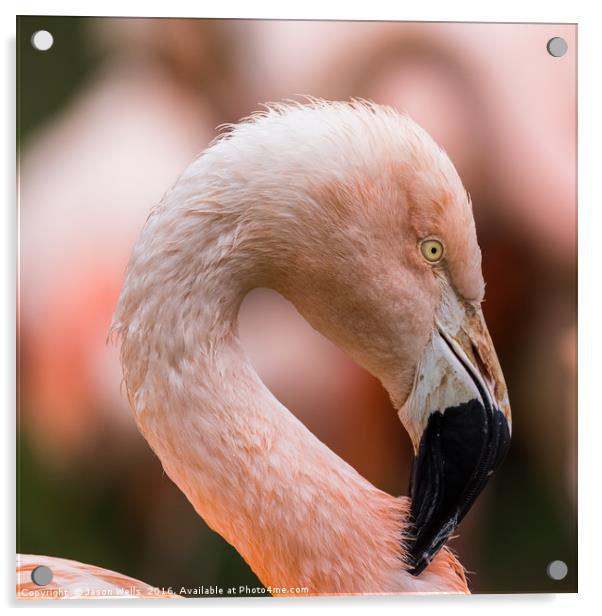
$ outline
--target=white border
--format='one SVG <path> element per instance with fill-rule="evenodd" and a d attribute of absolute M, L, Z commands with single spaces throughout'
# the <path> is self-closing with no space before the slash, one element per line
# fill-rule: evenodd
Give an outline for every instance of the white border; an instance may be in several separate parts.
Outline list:
<path fill-rule="evenodd" d="M 402 3 L 380 0 L 336 4 L 315 0 L 306 0 L 298 5 L 256 0 L 249 2 L 190 3 L 177 0 L 136 3 L 124 0 L 105 0 L 100 3 L 55 0 L 50 6 L 47 2 L 3 2 L 1 24 L 3 36 L 2 92 L 4 147 L 0 150 L 3 193 L 2 216 L 2 266 L 0 274 L 3 291 L 0 325 L 1 348 L 0 391 L 5 392 L 4 486 L 7 506 L 0 510 L 6 539 L 0 560 L 4 602 L 13 607 L 14 584 L 14 414 L 15 387 L 14 350 L 16 222 L 14 206 L 15 64 L 15 14 L 36 14 L 143 16 L 177 16 L 338 19 L 387 19 L 448 21 L 571 22 L 579 25 L 579 378 L 579 595 L 520 595 L 457 597 L 360 598 L 248 601 L 229 600 L 218 605 L 212 601 L 189 602 L 179 607 L 207 611 L 241 609 L 253 613 L 269 609 L 288 609 L 343 610 L 353 613 L 376 608 L 399 615 L 402 611 L 454 615 L 487 611 L 492 615 L 525 608 L 536 613 L 565 615 L 570 609 L 599 606 L 600 600 L 600 520 L 602 505 L 601 459 L 602 411 L 597 390 L 602 342 L 598 321 L 602 303 L 600 288 L 601 260 L 602 161 L 599 153 L 602 146 L 601 122 L 602 100 L 599 73 L 602 56 L 600 15 L 595 2 L 528 2 L 524 0 L 505 0 L 492 3 L 463 0 Z M 163 610 L 172 609 L 174 604 L 129 602 L 128 606 Z M 104 606 L 96 602 L 89 607 L 104 610 L 124 609 L 122 602 Z M 20 605 L 26 612 L 34 608 Z"/>

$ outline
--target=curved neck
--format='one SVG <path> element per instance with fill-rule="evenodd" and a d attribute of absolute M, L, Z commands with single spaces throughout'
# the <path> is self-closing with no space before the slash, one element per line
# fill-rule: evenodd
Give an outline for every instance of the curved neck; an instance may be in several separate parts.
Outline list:
<path fill-rule="evenodd" d="M 405 572 L 402 560 L 404 520 L 408 509 L 407 500 L 395 498 L 375 488 L 315 437 L 298 419 L 279 403 L 261 381 L 236 339 L 238 310 L 245 294 L 256 282 L 252 256 L 237 237 L 240 228 L 224 224 L 220 214 L 162 207 L 150 217 L 129 267 L 114 326 L 122 338 L 122 361 L 126 385 L 138 426 L 171 477 L 210 526 L 236 547 L 264 584 L 280 587 L 306 587 L 310 593 L 392 592 L 406 590 L 456 590 L 455 584 L 428 572 L 418 580 Z M 205 241 L 189 250 L 191 229 Z"/>
<path fill-rule="evenodd" d="M 401 566 L 402 520 L 405 514 L 405 503 L 378 490 L 323 444 L 269 392 L 258 376 L 238 343 L 234 319 L 241 298 L 231 287 L 230 303 L 223 296 L 218 306 L 213 305 L 215 320 L 195 324 L 198 347 L 186 348 L 177 367 L 167 368 L 171 376 L 163 383 L 159 401 L 149 401 L 148 406 L 136 415 L 139 427 L 171 477 L 210 526 L 236 547 L 266 586 L 307 587 L 312 592 L 393 591 Z M 174 323 L 173 335 L 186 331 L 190 324 Z M 194 301 L 210 306 L 209 297 L 195 297 Z M 211 322 L 220 323 L 219 331 L 215 331 Z"/>

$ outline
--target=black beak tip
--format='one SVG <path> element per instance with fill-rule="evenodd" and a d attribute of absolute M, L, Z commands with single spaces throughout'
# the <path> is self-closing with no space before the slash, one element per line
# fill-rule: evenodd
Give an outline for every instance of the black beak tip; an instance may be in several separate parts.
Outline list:
<path fill-rule="evenodd" d="M 412 528 L 407 548 L 407 555 L 410 565 L 409 572 L 416 576 L 421 574 L 455 530 L 457 525 L 468 511 L 492 474 L 502 461 L 509 446 L 510 438 L 508 423 L 503 414 L 497 409 L 486 406 L 479 400 L 474 399 L 447 409 L 442 413 L 438 411 L 431 414 L 426 428 L 422 436 L 418 453 L 414 461 L 410 485 Z"/>
<path fill-rule="evenodd" d="M 415 576 L 419 576 L 430 563 L 429 555 L 425 553 L 418 558 L 414 555 L 412 555 L 414 566 L 408 570 L 411 575 Z"/>

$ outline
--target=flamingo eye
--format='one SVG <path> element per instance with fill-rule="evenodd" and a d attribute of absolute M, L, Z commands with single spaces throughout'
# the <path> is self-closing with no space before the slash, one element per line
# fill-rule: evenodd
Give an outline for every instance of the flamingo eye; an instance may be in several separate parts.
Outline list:
<path fill-rule="evenodd" d="M 428 262 L 433 263 L 437 263 L 443 258 L 444 254 L 444 247 L 441 241 L 436 239 L 430 238 L 421 242 L 420 246 L 421 252 L 423 256 Z"/>

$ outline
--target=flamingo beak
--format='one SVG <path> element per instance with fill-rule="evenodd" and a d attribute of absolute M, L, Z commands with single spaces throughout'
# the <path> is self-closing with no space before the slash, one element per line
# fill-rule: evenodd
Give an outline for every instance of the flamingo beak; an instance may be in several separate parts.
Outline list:
<path fill-rule="evenodd" d="M 481 311 L 472 309 L 467 311 L 459 329 L 452 334 L 439 324 L 421 361 L 411 399 L 409 412 L 414 414 L 414 426 L 420 426 L 411 434 L 416 454 L 410 484 L 412 528 L 409 544 L 410 573 L 417 576 L 425 569 L 462 520 L 507 452 L 510 443 L 511 419 L 506 387 L 499 363 Z"/>

